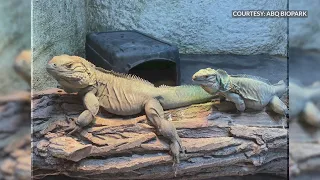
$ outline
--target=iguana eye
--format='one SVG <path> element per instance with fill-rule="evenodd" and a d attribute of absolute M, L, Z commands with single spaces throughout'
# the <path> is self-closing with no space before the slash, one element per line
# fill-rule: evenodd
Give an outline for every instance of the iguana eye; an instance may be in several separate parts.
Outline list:
<path fill-rule="evenodd" d="M 68 64 L 67 67 L 67 68 L 71 68 L 72 66 L 72 64 Z"/>
<path fill-rule="evenodd" d="M 207 75 L 203 77 L 207 78 L 210 76 Z"/>

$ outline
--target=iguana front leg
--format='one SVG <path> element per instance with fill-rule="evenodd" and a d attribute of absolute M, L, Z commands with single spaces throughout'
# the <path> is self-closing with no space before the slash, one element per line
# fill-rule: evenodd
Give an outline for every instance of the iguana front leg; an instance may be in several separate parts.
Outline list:
<path fill-rule="evenodd" d="M 81 113 L 73 126 L 71 126 L 67 129 L 69 129 L 73 130 L 69 133 L 67 134 L 71 134 L 86 126 L 92 122 L 97 114 L 99 110 L 99 103 L 98 99 L 92 91 L 89 91 L 83 95 L 83 102 L 86 109 L 86 110 Z"/>
<path fill-rule="evenodd" d="M 234 103 L 235 103 L 235 105 L 238 111 L 243 112 L 245 109 L 246 108 L 245 103 L 242 97 L 239 95 L 235 93 L 224 93 L 225 97 Z"/>
<path fill-rule="evenodd" d="M 158 131 L 165 137 L 169 139 L 171 141 L 170 148 L 172 155 L 173 155 L 174 163 L 179 163 L 180 161 L 179 160 L 180 150 L 184 152 L 184 149 L 181 142 L 180 138 L 177 133 L 176 129 L 173 125 L 172 122 L 169 121 L 164 118 L 164 113 L 163 108 L 157 99 L 151 99 L 145 102 L 145 109 L 146 115 L 151 122 L 156 126 Z"/>
<path fill-rule="evenodd" d="M 224 98 L 230 99 L 228 100 L 232 102 L 236 104 L 235 105 L 238 111 L 243 112 L 245 109 L 245 103 L 243 99 L 240 95 L 233 93 L 224 93 L 222 94 L 226 97 Z M 219 118 L 223 116 L 222 113 L 216 112 L 216 113 L 208 115 L 207 119 L 210 120 L 214 120 Z"/>

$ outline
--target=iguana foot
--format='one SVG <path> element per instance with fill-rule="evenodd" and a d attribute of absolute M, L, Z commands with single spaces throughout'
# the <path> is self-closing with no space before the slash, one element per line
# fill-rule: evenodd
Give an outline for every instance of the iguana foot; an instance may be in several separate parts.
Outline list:
<path fill-rule="evenodd" d="M 69 127 L 63 130 L 64 131 L 66 132 L 71 131 L 67 134 L 70 135 L 76 133 L 74 132 L 79 132 L 83 129 L 82 128 L 86 126 L 92 122 L 94 118 L 89 110 L 84 110 L 86 111 L 83 111 L 77 119 L 77 120 L 72 119 L 74 118 L 68 118 L 69 120 Z"/>
<path fill-rule="evenodd" d="M 168 138 L 171 142 L 170 147 L 170 151 L 173 157 L 173 163 L 175 164 L 179 164 L 180 162 L 180 155 L 185 156 L 186 148 L 183 146 L 181 141 L 172 123 L 168 121 L 167 120 L 163 120 L 168 122 L 163 123 L 168 125 L 165 126 L 166 129 L 162 128 L 161 127 L 161 131 L 160 131 L 164 137 Z M 166 123 L 170 123 L 170 125 L 169 125 Z"/>
<path fill-rule="evenodd" d="M 71 135 L 74 134 L 75 132 L 80 132 L 81 131 L 81 128 L 79 126 L 76 125 L 75 127 L 72 127 L 70 128 L 71 131 L 67 135 Z M 72 129 L 72 130 L 71 129 Z"/>
<path fill-rule="evenodd" d="M 174 173 L 174 177 L 176 177 L 178 170 L 177 166 L 178 166 L 176 162 L 174 161 L 172 165 L 172 166 Z"/>
<path fill-rule="evenodd" d="M 68 132 L 67 135 L 71 135 L 76 132 L 80 132 L 80 131 L 82 128 L 76 124 L 77 123 L 73 120 L 72 120 L 69 122 L 69 126 L 67 128 L 63 129 L 64 132 Z M 73 118 L 69 118 L 71 119 Z"/>
<path fill-rule="evenodd" d="M 219 118 L 222 117 L 222 113 L 218 112 L 214 112 L 216 113 L 212 113 L 207 116 L 207 119 L 210 120 L 214 120 Z"/>
<path fill-rule="evenodd" d="M 186 152 L 186 147 L 185 146 L 181 146 L 180 145 L 182 154 L 180 155 L 185 156 Z"/>
<path fill-rule="evenodd" d="M 278 98 L 280 97 L 274 96 L 271 100 L 268 105 L 269 105 L 272 110 L 277 113 L 285 116 L 289 116 L 288 113 L 288 109 L 286 105 Z"/>
<path fill-rule="evenodd" d="M 76 132 L 80 132 L 80 131 L 82 128 L 78 125 L 77 125 L 76 121 L 71 121 L 69 126 L 66 130 L 65 128 L 66 133 L 67 131 L 71 131 L 66 135 L 71 135 L 75 133 Z"/>
<path fill-rule="evenodd" d="M 170 150 L 172 154 L 173 158 L 173 167 L 175 164 L 179 164 L 180 162 L 180 146 L 178 142 L 176 140 L 174 143 L 173 141 L 170 145 Z"/>
<path fill-rule="evenodd" d="M 179 140 L 172 142 L 170 145 L 170 151 L 172 155 L 173 159 L 173 163 L 172 165 L 174 172 L 174 177 L 176 177 L 178 170 L 178 165 L 180 162 L 180 158 L 181 156 L 185 156 L 186 149 L 183 145 L 182 147 L 180 140 Z M 179 152 L 181 151 L 182 153 Z"/>
<path fill-rule="evenodd" d="M 227 100 L 226 97 L 222 96 L 219 97 L 220 102 L 225 102 Z"/>
<path fill-rule="evenodd" d="M 308 124 L 316 127 L 320 127 L 320 112 L 315 104 L 311 102 L 307 102 L 303 111 L 303 118 Z"/>
<path fill-rule="evenodd" d="M 244 111 L 241 111 L 237 109 L 234 114 L 238 116 L 242 114 Z"/>

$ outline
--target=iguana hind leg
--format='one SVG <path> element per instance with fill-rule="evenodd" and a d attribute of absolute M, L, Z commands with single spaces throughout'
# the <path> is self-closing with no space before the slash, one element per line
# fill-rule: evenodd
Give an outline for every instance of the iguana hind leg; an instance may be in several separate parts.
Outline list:
<path fill-rule="evenodd" d="M 268 104 L 271 109 L 275 112 L 282 115 L 287 116 L 288 114 L 288 109 L 286 105 L 280 100 L 278 96 L 274 96 L 269 103 L 270 104 Z"/>
<path fill-rule="evenodd" d="M 314 103 L 310 102 L 307 102 L 303 111 L 303 118 L 307 123 L 316 127 L 320 127 L 320 112 Z"/>
<path fill-rule="evenodd" d="M 88 92 L 83 96 L 83 102 L 86 109 L 86 110 L 81 113 L 73 126 L 71 126 L 67 129 L 73 130 L 67 134 L 71 134 L 81 129 L 81 128 L 86 126 L 92 122 L 97 114 L 99 110 L 99 102 L 97 98 L 92 91 Z"/>
<path fill-rule="evenodd" d="M 149 99 L 145 104 L 145 111 L 148 118 L 157 128 L 157 129 L 163 136 L 167 138 L 171 141 L 170 148 L 172 155 L 173 155 L 174 163 L 179 163 L 179 159 L 180 151 L 181 149 L 184 153 L 184 148 L 182 145 L 180 138 L 177 133 L 176 129 L 171 121 L 165 119 L 164 117 L 164 113 L 163 108 L 157 99 Z"/>

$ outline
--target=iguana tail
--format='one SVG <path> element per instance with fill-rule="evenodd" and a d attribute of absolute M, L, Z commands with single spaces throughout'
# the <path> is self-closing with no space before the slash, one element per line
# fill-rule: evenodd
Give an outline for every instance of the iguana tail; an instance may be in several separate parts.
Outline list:
<path fill-rule="evenodd" d="M 287 86 L 283 80 L 280 80 L 279 82 L 273 85 L 275 87 L 275 91 L 278 97 L 280 97 L 286 92 L 287 92 L 288 89 Z"/>
<path fill-rule="evenodd" d="M 168 109 L 181 107 L 186 106 L 193 104 L 202 103 L 211 101 L 216 95 L 212 95 L 208 93 L 200 86 L 187 85 L 184 85 L 180 86 L 171 87 L 167 86 L 161 86 L 157 88 L 157 98 L 160 102 L 162 105 L 164 109 Z"/>

